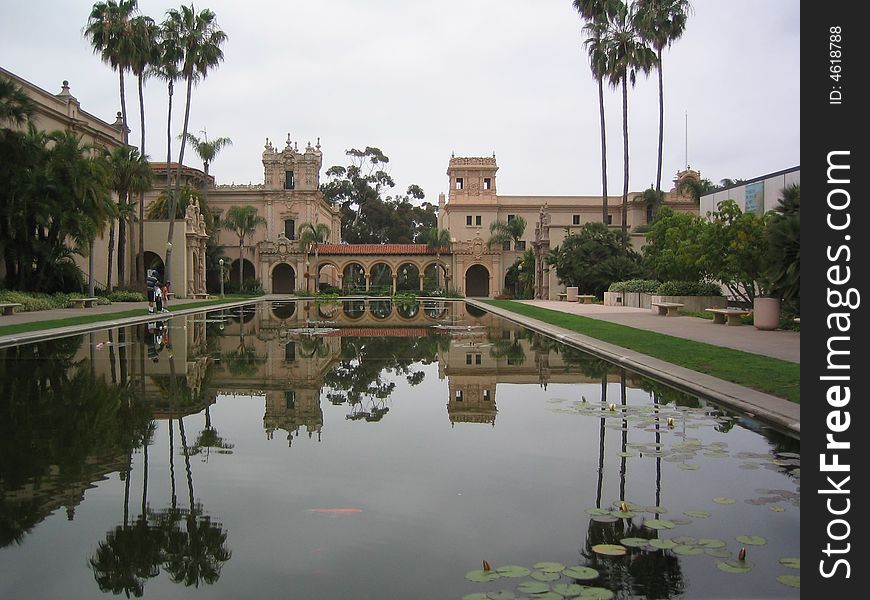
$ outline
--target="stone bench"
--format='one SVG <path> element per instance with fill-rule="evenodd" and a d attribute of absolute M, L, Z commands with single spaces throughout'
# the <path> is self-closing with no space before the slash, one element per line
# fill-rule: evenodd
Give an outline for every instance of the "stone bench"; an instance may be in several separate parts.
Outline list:
<path fill-rule="evenodd" d="M 94 306 L 98 299 L 95 297 L 88 297 L 86 298 L 73 298 L 69 300 L 73 303 L 73 308 L 90 308 Z"/>
<path fill-rule="evenodd" d="M 567 292 L 563 292 L 558 294 L 558 300 L 561 301 L 565 301 L 567 298 Z"/>
<path fill-rule="evenodd" d="M 752 311 L 741 309 L 717 308 L 707 308 L 706 311 L 713 313 L 713 324 L 726 324 L 730 326 L 742 325 L 741 317 L 749 315 Z"/>
<path fill-rule="evenodd" d="M 593 303 L 597 296 L 593 295 L 578 295 L 576 300 L 580 303 Z"/>
<path fill-rule="evenodd" d="M 4 315 L 10 315 L 14 314 L 14 309 L 23 305 L 20 303 L 0 303 L 0 308 L 2 308 Z"/>
<path fill-rule="evenodd" d="M 651 308 L 658 316 L 679 316 L 678 310 L 684 307 L 684 303 L 668 302 L 651 302 Z"/>
<path fill-rule="evenodd" d="M 207 293 L 192 293 L 191 296 L 194 299 L 201 300 L 205 300 L 209 299 L 209 294 Z"/>

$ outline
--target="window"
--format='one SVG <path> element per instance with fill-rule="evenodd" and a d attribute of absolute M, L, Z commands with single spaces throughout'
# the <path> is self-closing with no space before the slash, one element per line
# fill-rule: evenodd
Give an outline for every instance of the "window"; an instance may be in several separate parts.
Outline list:
<path fill-rule="evenodd" d="M 295 342 L 291 341 L 286 344 L 285 349 L 285 362 L 295 362 Z"/>
<path fill-rule="evenodd" d="M 511 247 L 511 243 L 509 240 L 504 242 L 503 243 L 502 249 L 505 251 L 510 251 Z"/>
<path fill-rule="evenodd" d="M 575 225 L 580 225 L 581 223 L 580 216 L 579 214 L 575 214 L 572 218 L 572 224 Z"/>
<path fill-rule="evenodd" d="M 608 214 L 607 217 L 607 223 L 608 225 L 612 225 L 613 223 L 613 216 L 612 214 Z"/>
<path fill-rule="evenodd" d="M 458 403 L 463 401 L 463 394 L 461 390 L 456 390 L 455 393 L 455 399 Z"/>
<path fill-rule="evenodd" d="M 480 354 L 476 354 L 475 357 L 475 364 L 477 365 L 481 365 L 482 363 L 482 355 Z"/>
<path fill-rule="evenodd" d="M 291 410 L 295 408 L 295 391 L 285 391 L 285 402 L 286 408 Z"/>
<path fill-rule="evenodd" d="M 483 189 L 486 190 L 490 190 L 491 188 L 491 178 L 484 178 L 483 181 Z"/>
<path fill-rule="evenodd" d="M 482 218 L 480 215 L 476 215 L 475 218 L 475 225 L 477 226 L 481 226 L 482 224 Z"/>
<path fill-rule="evenodd" d="M 467 353 L 466 356 L 466 363 L 467 365 L 471 365 L 472 363 L 472 359 L 473 355 L 469 353 Z"/>
<path fill-rule="evenodd" d="M 484 389 L 483 392 L 483 401 L 488 402 L 491 400 L 490 391 L 489 389 Z"/>
<path fill-rule="evenodd" d="M 471 215 L 467 215 L 466 218 L 466 226 L 472 226 L 472 217 Z"/>
<path fill-rule="evenodd" d="M 513 221 L 515 217 L 516 216 L 512 214 L 508 214 L 507 217 L 507 222 L 509 223 Z"/>
<path fill-rule="evenodd" d="M 295 189 L 295 185 L 294 172 L 292 171 L 285 171 L 285 183 L 284 188 L 289 190 Z"/>
<path fill-rule="evenodd" d="M 455 181 L 455 189 L 460 190 L 464 189 L 463 188 L 463 178 L 459 177 L 457 177 Z"/>
<path fill-rule="evenodd" d="M 653 222 L 654 217 L 654 213 L 653 206 L 654 205 L 650 204 L 646 206 L 646 221 L 648 224 Z"/>
<path fill-rule="evenodd" d="M 526 247 L 526 242 L 522 240 L 516 242 L 516 250 L 519 251 L 525 251 Z"/>
<path fill-rule="evenodd" d="M 296 239 L 295 236 L 295 220 L 291 219 L 285 219 L 284 222 L 284 234 L 287 239 L 292 240 Z"/>

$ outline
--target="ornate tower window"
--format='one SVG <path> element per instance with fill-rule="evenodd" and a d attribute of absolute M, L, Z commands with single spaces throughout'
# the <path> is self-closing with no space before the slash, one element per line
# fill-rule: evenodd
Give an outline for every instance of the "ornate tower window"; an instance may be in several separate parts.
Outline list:
<path fill-rule="evenodd" d="M 287 239 L 292 240 L 296 239 L 295 236 L 295 220 L 291 219 L 284 219 L 284 234 Z"/>
<path fill-rule="evenodd" d="M 580 225 L 581 223 L 580 215 L 579 214 L 575 214 L 574 216 L 573 214 L 572 223 L 574 225 Z"/>
<path fill-rule="evenodd" d="M 491 178 L 487 177 L 483 179 L 483 189 L 486 190 L 490 190 L 492 181 Z"/>
<path fill-rule="evenodd" d="M 295 179 L 293 170 L 289 170 L 285 172 L 285 176 L 284 189 L 290 190 L 295 189 Z"/>
<path fill-rule="evenodd" d="M 460 190 L 462 190 L 464 186 L 464 179 L 461 177 L 457 177 L 455 180 L 455 189 Z"/>

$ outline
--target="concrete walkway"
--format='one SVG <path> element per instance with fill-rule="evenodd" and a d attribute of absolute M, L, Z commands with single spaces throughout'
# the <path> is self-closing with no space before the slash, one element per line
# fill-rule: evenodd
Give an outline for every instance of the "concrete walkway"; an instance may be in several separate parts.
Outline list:
<path fill-rule="evenodd" d="M 780 428 L 800 435 L 800 404 L 663 361 L 659 359 L 481 302 L 467 299 L 471 304 L 582 349 L 629 369 L 714 401 Z M 654 315 L 650 310 L 552 301 L 522 301 L 531 305 L 618 323 L 638 328 L 726 347 L 737 347 L 748 352 L 785 358 L 777 355 L 794 356 L 794 362 L 799 362 L 799 332 L 771 332 L 759 331 L 750 326 L 715 325 L 710 321 L 694 317 L 667 317 Z M 775 347 L 776 342 L 760 337 L 777 333 L 777 338 L 794 347 L 789 351 L 778 351 Z M 745 333 L 749 341 L 739 339 L 731 331 Z"/>

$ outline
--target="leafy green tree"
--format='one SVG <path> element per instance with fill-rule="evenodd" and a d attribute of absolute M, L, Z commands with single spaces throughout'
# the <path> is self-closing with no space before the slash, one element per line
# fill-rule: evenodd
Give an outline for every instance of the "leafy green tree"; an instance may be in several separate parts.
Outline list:
<path fill-rule="evenodd" d="M 634 87 L 638 72 L 647 75 L 656 63 L 656 55 L 640 35 L 634 3 L 630 6 L 620 4 L 614 14 L 609 20 L 603 39 L 607 55 L 607 74 L 610 85 L 615 88 L 621 88 L 622 93 L 623 139 L 623 160 L 624 166 L 622 208 L 622 232 L 627 234 L 629 175 L 628 95 L 628 84 Z"/>
<path fill-rule="evenodd" d="M 333 166 L 326 170 L 328 181 L 321 185 L 321 190 L 329 204 L 341 209 L 341 239 L 351 243 L 412 243 L 418 240 L 427 228 L 437 225 L 437 217 L 434 206 L 426 202 L 416 206 L 414 202 L 424 199 L 423 189 L 416 185 L 410 185 L 404 195 L 386 196 L 388 192 L 396 185 L 388 170 L 389 159 L 378 147 L 367 147 L 363 150 L 353 148 L 345 152 L 352 163 L 346 166 Z"/>
<path fill-rule="evenodd" d="M 170 214 L 175 214 L 174 208 L 181 185 L 181 172 L 187 138 L 193 85 L 206 77 L 211 69 L 215 68 L 225 58 L 221 47 L 227 40 L 227 34 L 219 29 L 214 12 L 209 9 L 203 9 L 198 14 L 193 6 L 167 10 L 167 16 L 162 26 L 163 37 L 173 47 L 177 49 L 181 67 L 180 72 L 187 84 L 185 109 L 175 184 L 175 191 L 170 200 L 171 205 Z M 165 264 L 165 278 L 171 281 L 171 245 L 167 244 Z M 168 231 L 167 242 L 171 242 L 173 238 L 175 220 L 170 220 Z"/>
<path fill-rule="evenodd" d="M 526 220 L 522 217 L 518 215 L 506 222 L 497 220 L 490 224 L 490 237 L 487 242 L 488 247 L 500 246 L 507 242 L 513 242 L 513 247 L 517 250 L 518 243 L 521 239 L 525 231 L 527 224 Z"/>
<path fill-rule="evenodd" d="M 682 178 L 678 184 L 677 191 L 691 197 L 696 203 L 700 203 L 701 196 L 708 194 L 718 189 L 709 179 L 688 176 Z"/>
<path fill-rule="evenodd" d="M 322 223 L 303 223 L 300 227 L 300 242 L 305 249 L 307 256 L 313 250 L 315 255 L 315 259 L 313 272 L 314 290 L 316 292 L 320 291 L 319 278 L 319 249 L 320 245 L 328 241 L 330 233 L 329 227 Z M 309 276 L 309 281 L 313 278 Z"/>
<path fill-rule="evenodd" d="M 592 74 L 598 85 L 599 115 L 600 125 L 602 173 L 602 222 L 608 224 L 608 203 L 605 112 L 604 97 L 604 81 L 609 71 L 608 62 L 609 58 L 608 51 L 603 39 L 606 32 L 609 19 L 615 15 L 617 5 L 621 0 L 574 0 L 573 5 L 585 22 L 583 30 L 587 37 L 584 42 L 589 58 Z"/>
<path fill-rule="evenodd" d="M 702 258 L 705 251 L 702 245 L 703 229 L 709 225 L 706 221 L 692 214 L 674 211 L 666 206 L 658 214 L 646 234 L 647 244 L 643 247 L 644 263 L 659 280 L 699 281 L 706 278 L 707 274 Z"/>
<path fill-rule="evenodd" d="M 5 77 L 0 77 L 0 126 L 23 126 L 31 120 L 36 110 L 36 104 L 25 91 L 11 80 Z M 7 132 L 5 128 L 0 131 Z"/>
<path fill-rule="evenodd" d="M 133 33 L 131 22 L 138 9 L 136 0 L 107 0 L 93 4 L 84 32 L 85 37 L 89 40 L 95 53 L 99 53 L 103 62 L 108 63 L 119 75 L 119 88 L 123 126 L 124 143 L 127 144 L 129 135 L 125 93 L 124 72 L 130 70 L 136 51 L 136 37 Z"/>
<path fill-rule="evenodd" d="M 655 51 L 657 59 L 655 63 L 658 76 L 659 112 L 659 126 L 656 180 L 654 191 L 660 194 L 661 190 L 664 109 L 663 94 L 662 52 L 665 47 L 670 47 L 672 43 L 680 38 L 685 30 L 687 21 L 692 9 L 688 0 L 637 0 L 637 22 L 641 35 Z"/>
<path fill-rule="evenodd" d="M 266 225 L 266 220 L 257 214 L 257 209 L 253 206 L 250 205 L 246 206 L 233 206 L 228 209 L 226 216 L 221 225 L 225 229 L 232 231 L 236 234 L 239 239 L 239 282 L 240 290 L 244 282 L 243 275 L 243 247 L 244 239 L 251 236 L 259 225 Z"/>
<path fill-rule="evenodd" d="M 770 282 L 771 290 L 775 295 L 780 296 L 795 313 L 799 314 L 800 308 L 800 184 L 792 184 L 783 189 L 777 206 L 768 223 L 766 232 L 769 251 L 767 258 L 767 278 Z"/>
<path fill-rule="evenodd" d="M 225 137 L 221 137 L 213 139 L 209 141 L 206 133 L 203 130 L 203 138 L 201 139 L 192 134 L 188 133 L 186 137 L 188 143 L 190 143 L 197 155 L 203 162 L 205 177 L 204 190 L 205 202 L 208 203 L 209 175 L 209 169 L 210 165 L 223 148 L 232 144 L 231 138 Z"/>
<path fill-rule="evenodd" d="M 594 222 L 582 226 L 578 233 L 567 236 L 561 245 L 549 255 L 550 259 L 557 258 L 555 265 L 557 276 L 564 285 L 580 287 L 583 292 L 594 294 L 601 297 L 613 281 L 635 278 L 643 275 L 643 268 L 638 254 L 629 247 L 625 235 L 620 232 L 610 230 L 605 224 Z"/>

